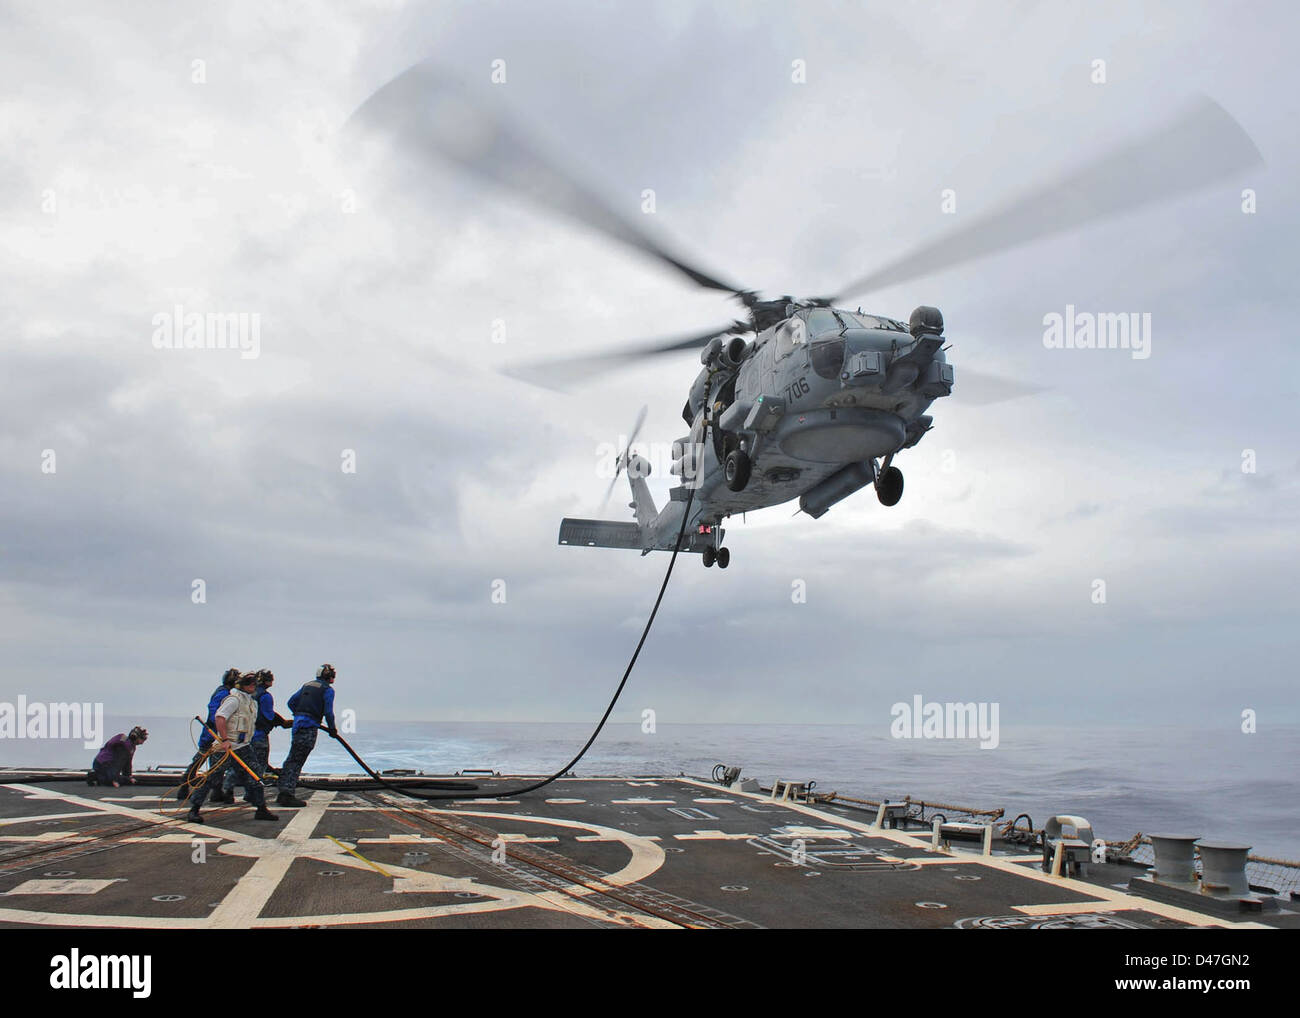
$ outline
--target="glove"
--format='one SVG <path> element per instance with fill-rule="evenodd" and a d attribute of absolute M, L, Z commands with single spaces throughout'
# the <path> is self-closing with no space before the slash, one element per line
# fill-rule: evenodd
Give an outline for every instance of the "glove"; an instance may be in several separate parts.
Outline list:
<path fill-rule="evenodd" d="M 333 727 L 329 727 L 327 731 L 331 738 L 338 739 L 338 734 L 337 729 Z"/>

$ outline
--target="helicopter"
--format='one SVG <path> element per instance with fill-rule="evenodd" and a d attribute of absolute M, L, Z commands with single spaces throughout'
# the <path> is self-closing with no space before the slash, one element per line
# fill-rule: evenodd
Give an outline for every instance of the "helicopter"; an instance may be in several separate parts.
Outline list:
<path fill-rule="evenodd" d="M 631 491 L 633 521 L 563 518 L 557 539 L 561 545 L 700 554 L 705 567 L 730 565 L 722 522 L 730 516 L 798 500 L 799 512 L 815 519 L 869 485 L 887 508 L 900 502 L 905 481 L 893 459 L 914 446 L 935 426 L 930 406 L 958 389 L 939 308 L 918 305 L 906 321 L 843 306 L 847 298 L 911 280 L 1208 186 L 1261 161 L 1259 152 L 1241 126 L 1213 100 L 1199 95 L 1165 124 L 1011 200 L 827 296 L 765 299 L 678 256 L 547 156 L 497 108 L 471 98 L 429 60 L 393 78 L 361 104 L 352 119 L 366 129 L 381 131 L 403 149 L 452 163 L 659 261 L 697 286 L 725 293 L 745 306 L 747 316 L 698 334 L 636 348 L 525 365 L 506 372 L 538 384 L 570 383 L 647 357 L 699 348 L 701 368 L 691 385 L 681 414 L 690 432 L 673 443 L 671 473 L 680 480 L 659 509 L 646 482 L 650 465 L 631 449 L 646 415 L 644 409 L 616 462 L 614 482 L 625 469 Z M 962 367 L 962 377 L 993 402 L 1041 390 Z"/>
<path fill-rule="evenodd" d="M 755 323 L 776 318 L 749 343 L 740 334 L 712 338 L 701 353 L 702 366 L 681 413 L 691 432 L 673 443 L 671 472 L 681 479 L 663 510 L 657 509 L 645 480 L 651 466 L 631 450 L 643 418 L 639 419 L 615 468 L 627 470 L 635 523 L 564 518 L 558 539 L 561 544 L 672 551 L 680 530 L 689 486 L 696 488 L 680 551 L 700 552 L 705 566 L 728 567 L 731 551 L 723 543 L 722 519 L 798 498 L 800 511 L 816 519 L 857 491 L 872 484 L 882 505 L 895 506 L 903 494 L 903 474 L 892 462 L 896 454 L 917 444 L 933 424 L 930 403 L 952 392 L 955 371 L 945 358 L 942 315 L 936 307 L 918 307 L 908 322 L 821 305 L 783 301 L 755 302 Z"/>

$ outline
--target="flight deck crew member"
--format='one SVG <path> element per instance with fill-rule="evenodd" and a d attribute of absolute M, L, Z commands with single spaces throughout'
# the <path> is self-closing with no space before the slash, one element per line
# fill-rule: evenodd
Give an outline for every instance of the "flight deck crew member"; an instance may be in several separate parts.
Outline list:
<path fill-rule="evenodd" d="M 230 694 L 217 709 L 214 718 L 217 740 L 214 744 L 217 753 L 224 755 L 229 751 L 230 757 L 208 772 L 207 781 L 190 797 L 190 809 L 186 819 L 191 822 L 203 823 L 200 809 L 210 790 L 219 790 L 226 768 L 239 766 L 235 758 L 252 767 L 252 748 L 251 741 L 255 728 L 257 705 L 252 696 L 256 681 L 253 672 L 240 676 Z M 255 820 L 276 820 L 276 816 L 267 810 L 264 791 L 260 781 L 249 781 L 248 793 L 256 809 Z"/>
<path fill-rule="evenodd" d="M 185 799 L 192 793 L 194 779 L 205 755 L 213 740 L 211 731 L 215 731 L 214 724 L 216 710 L 229 695 L 241 673 L 239 669 L 231 667 L 223 674 L 222 683 L 210 696 L 204 727 L 198 738 L 198 750 L 187 769 L 184 780 L 179 787 L 176 794 L 178 800 Z"/>
<path fill-rule="evenodd" d="M 288 707 L 294 712 L 291 747 L 280 772 L 277 806 L 303 807 L 307 803 L 294 795 L 302 768 L 315 745 L 318 731 L 323 721 L 331 737 L 337 735 L 333 710 L 334 700 L 333 684 L 336 674 L 334 667 L 328 663 L 322 665 L 317 671 L 315 680 L 307 683 L 287 700 Z"/>
<path fill-rule="evenodd" d="M 135 749 L 149 737 L 146 729 L 136 725 L 126 734 L 118 734 L 109 739 L 93 760 L 92 769 L 87 778 L 87 785 L 109 785 L 120 788 L 120 778 L 131 784 L 137 783 L 132 772 L 132 763 Z"/>
<path fill-rule="evenodd" d="M 265 774 L 269 760 L 269 732 L 276 727 L 290 728 L 292 723 L 277 714 L 274 709 L 274 700 L 270 690 L 274 682 L 274 674 L 268 669 L 262 669 L 254 673 L 257 682 L 253 694 L 258 710 L 252 742 L 253 769 L 261 779 Z M 212 801 L 230 803 L 234 801 L 233 790 L 236 785 L 242 785 L 246 789 L 244 798 L 245 802 L 252 802 L 246 783 L 251 778 L 238 766 L 227 769 L 221 792 L 213 794 Z"/>

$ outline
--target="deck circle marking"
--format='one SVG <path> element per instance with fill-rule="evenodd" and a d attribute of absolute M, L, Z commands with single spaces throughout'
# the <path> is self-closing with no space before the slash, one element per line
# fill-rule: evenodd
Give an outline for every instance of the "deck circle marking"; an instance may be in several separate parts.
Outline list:
<path fill-rule="evenodd" d="M 667 925 L 638 914 L 603 905 L 583 906 L 583 899 L 599 891 L 584 884 L 571 885 L 558 892 L 536 894 L 476 883 L 473 898 L 452 904 L 359 912 L 255 918 L 247 921 L 247 928 L 315 928 L 383 922 L 401 922 L 454 915 L 480 914 L 536 906 L 605 918 L 612 912 L 633 925 Z M 321 870 L 319 875 L 338 876 L 367 866 L 344 855 L 336 842 L 310 834 L 329 809 L 334 793 L 317 803 L 320 791 L 313 791 L 311 808 L 297 815 L 302 819 L 267 838 L 221 829 L 203 831 L 209 841 L 215 832 L 220 855 L 255 860 L 302 858 L 343 865 L 345 869 Z M 431 811 L 470 818 L 487 818 L 545 825 L 595 835 L 597 840 L 619 843 L 631 855 L 622 869 L 601 878 L 603 886 L 633 885 L 656 872 L 666 859 L 663 848 L 653 840 L 619 828 L 583 821 L 477 810 L 445 809 Z M 101 926 L 107 921 L 124 928 L 156 928 L 159 916 L 63 913 L 0 909 L 5 918 L 38 923 L 44 926 Z M 387 866 L 396 878 L 430 883 L 433 890 L 464 890 L 468 880 L 392 864 Z M 167 928 L 210 928 L 223 911 L 243 906 L 237 895 L 210 906 L 218 910 L 213 917 L 167 919 Z M 168 822 L 164 814 L 113 804 L 111 808 L 97 802 L 96 807 L 117 816 Z M 63 801 L 81 805 L 81 800 L 71 796 Z M 249 882 L 241 878 L 236 891 Z M 52 793 L 46 798 L 65 798 Z"/>
<path fill-rule="evenodd" d="M 925 909 L 946 909 L 948 906 L 942 903 L 925 901 L 915 903 L 917 907 Z"/>
<path fill-rule="evenodd" d="M 158 902 L 174 902 L 186 900 L 186 895 L 172 894 L 164 894 L 153 896 L 151 900 Z"/>

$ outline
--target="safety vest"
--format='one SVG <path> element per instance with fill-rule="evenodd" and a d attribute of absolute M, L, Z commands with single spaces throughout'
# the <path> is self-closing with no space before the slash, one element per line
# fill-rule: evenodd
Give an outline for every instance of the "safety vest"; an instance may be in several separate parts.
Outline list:
<path fill-rule="evenodd" d="M 231 690 L 231 696 L 237 698 L 237 708 L 227 719 L 227 738 L 237 749 L 250 742 L 257 714 L 257 704 L 251 696 L 236 688 Z"/>
<path fill-rule="evenodd" d="M 325 699 L 324 692 L 329 684 L 321 680 L 314 680 L 304 684 L 295 696 L 290 706 L 294 713 L 308 716 L 319 724 L 323 718 L 325 707 Z"/>

